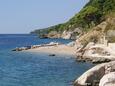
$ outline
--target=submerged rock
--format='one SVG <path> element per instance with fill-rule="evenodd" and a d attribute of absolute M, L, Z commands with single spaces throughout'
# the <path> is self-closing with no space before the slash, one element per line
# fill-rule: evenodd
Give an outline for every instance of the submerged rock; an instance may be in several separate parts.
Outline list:
<path fill-rule="evenodd" d="M 51 54 L 48 56 L 57 56 L 55 54 Z"/>
<path fill-rule="evenodd" d="M 25 46 L 27 47 L 22 47 L 13 49 L 12 51 L 20 51 L 27 50 L 32 48 L 32 46 Z"/>

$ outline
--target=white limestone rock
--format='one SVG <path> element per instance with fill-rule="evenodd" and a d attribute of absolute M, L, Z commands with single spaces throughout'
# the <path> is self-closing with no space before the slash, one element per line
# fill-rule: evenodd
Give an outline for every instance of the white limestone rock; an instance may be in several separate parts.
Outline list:
<path fill-rule="evenodd" d="M 102 78 L 104 75 L 109 73 L 115 71 L 115 61 L 112 62 L 100 64 L 90 69 L 82 75 L 76 80 L 75 79 L 74 86 L 87 86 L 87 84 L 90 84 L 92 86 L 96 86 L 94 85 L 95 83 L 96 80 L 97 84 L 98 84 L 101 78 L 102 80 L 100 81 L 104 80 Z M 115 86 L 115 85 L 111 85 L 111 86 Z M 107 86 L 109 85 L 104 85 L 106 86 Z M 99 85 L 102 86 L 103 86 L 103 85 Z"/>
<path fill-rule="evenodd" d="M 108 74 L 104 75 L 100 81 L 99 86 L 115 86 L 115 72 L 111 72 Z"/>

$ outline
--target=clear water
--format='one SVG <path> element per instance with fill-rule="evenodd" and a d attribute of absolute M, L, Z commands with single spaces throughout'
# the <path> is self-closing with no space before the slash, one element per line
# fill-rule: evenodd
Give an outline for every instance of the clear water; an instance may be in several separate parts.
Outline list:
<path fill-rule="evenodd" d="M 25 34 L 20 35 L 16 34 L 12 35 L 6 34 L 8 35 L 1 34 L 0 37 L 0 86 L 72 86 L 72 82 L 84 72 L 93 66 L 92 64 L 86 63 L 80 63 L 76 62 L 74 58 L 64 56 L 60 57 L 50 57 L 47 55 L 43 54 L 23 52 L 14 52 L 10 50 L 14 48 L 16 47 L 30 45 L 35 44 L 39 44 L 48 43 L 52 41 L 55 41 L 63 43 L 67 43 L 71 40 L 53 39 L 40 39 L 36 36 L 32 35 L 23 35 Z"/>

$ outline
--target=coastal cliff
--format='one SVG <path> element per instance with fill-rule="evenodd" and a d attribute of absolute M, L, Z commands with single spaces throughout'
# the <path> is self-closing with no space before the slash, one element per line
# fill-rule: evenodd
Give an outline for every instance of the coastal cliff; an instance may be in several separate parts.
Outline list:
<path fill-rule="evenodd" d="M 75 39 L 81 36 L 81 35 L 86 33 L 91 30 L 91 29 L 107 19 L 107 16 L 111 15 L 109 14 L 114 15 L 115 9 L 115 0 L 90 0 L 81 10 L 79 13 L 75 14 L 75 16 L 74 16 L 67 21 L 67 22 L 53 26 L 47 27 L 49 28 L 39 29 L 35 30 L 30 33 L 34 33 L 37 34 L 42 38 L 62 38 L 71 39 Z"/>
<path fill-rule="evenodd" d="M 115 32 L 115 15 L 111 14 L 113 15 L 109 15 L 107 19 L 96 26 L 89 31 L 85 34 L 80 37 L 76 40 L 76 50 L 77 48 L 76 54 L 79 61 L 89 61 L 93 63 L 99 63 L 108 62 L 103 64 L 98 65 L 91 69 L 86 72 L 77 79 L 75 80 L 74 85 L 75 86 L 113 86 L 115 85 L 114 80 L 115 82 L 115 68 L 114 70 L 115 62 Z M 114 61 L 109 63 L 108 63 L 109 61 Z"/>
<path fill-rule="evenodd" d="M 114 41 L 115 36 L 114 31 L 115 33 L 115 17 L 113 16 L 112 16 L 108 18 L 104 21 L 95 27 L 93 28 L 85 34 L 80 37 L 76 40 L 76 54 L 79 61 L 81 60 L 82 61 L 89 61 L 95 63 L 108 62 L 112 60 L 115 60 L 115 53 L 114 55 L 115 51 L 114 53 L 115 49 L 115 39 Z"/>
<path fill-rule="evenodd" d="M 44 29 L 38 30 L 36 31 L 38 32 L 34 31 L 36 32 L 31 32 L 32 34 L 35 33 L 33 34 L 38 34 L 40 38 L 56 38 L 69 39 L 76 39 L 80 36 L 78 35 L 82 33 L 82 32 L 81 28 L 75 28 L 73 31 L 69 30 L 65 30 L 61 32 L 56 31 L 44 32 Z M 39 33 L 39 31 L 40 31 L 40 32 Z"/>

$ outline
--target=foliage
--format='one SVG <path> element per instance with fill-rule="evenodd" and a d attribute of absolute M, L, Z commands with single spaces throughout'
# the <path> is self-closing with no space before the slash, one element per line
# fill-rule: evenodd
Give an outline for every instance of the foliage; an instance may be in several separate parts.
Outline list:
<path fill-rule="evenodd" d="M 98 24 L 106 18 L 106 15 L 108 15 L 113 12 L 115 12 L 115 0 L 90 0 L 83 8 L 82 10 L 73 17 L 67 22 L 66 23 L 60 24 L 46 28 L 41 30 L 42 29 L 33 31 L 36 33 L 42 34 L 40 33 L 50 33 L 52 31 L 56 31 L 60 33 L 61 33 L 65 30 L 70 30 L 70 31 L 75 29 L 75 28 L 79 27 L 83 28 L 83 31 L 89 31 L 90 29 Z"/>

